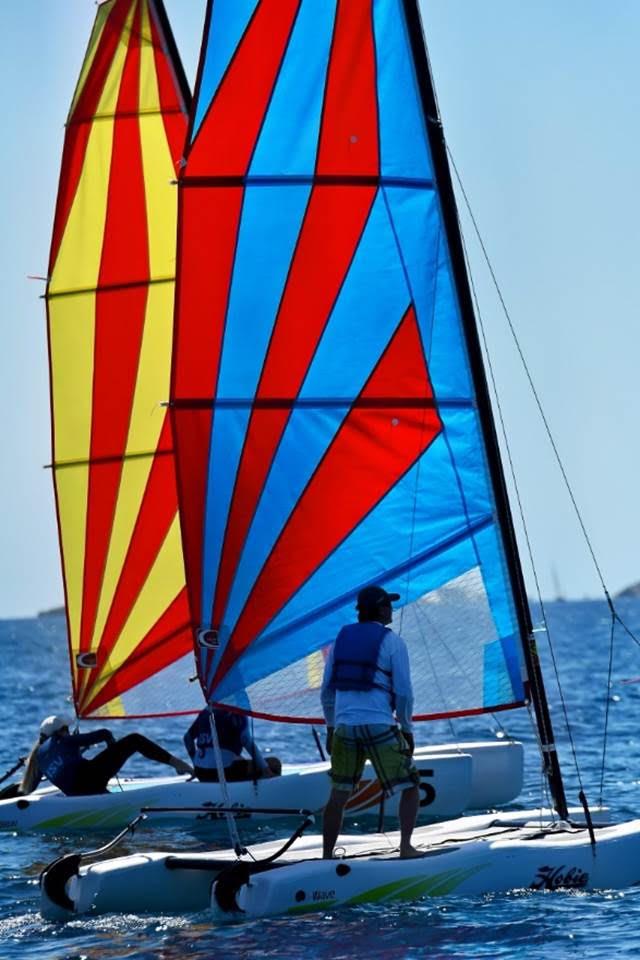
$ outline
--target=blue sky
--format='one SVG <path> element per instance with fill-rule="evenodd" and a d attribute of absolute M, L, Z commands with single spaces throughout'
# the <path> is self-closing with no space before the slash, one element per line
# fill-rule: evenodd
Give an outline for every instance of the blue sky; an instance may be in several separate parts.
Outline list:
<path fill-rule="evenodd" d="M 598 0 L 541 0 L 528 4 L 504 0 L 423 0 L 423 17 L 445 130 L 609 588 L 614 592 L 640 578 L 638 487 L 639 360 L 640 142 L 638 137 L 640 5 L 634 0 L 605 4 Z M 93 0 L 24 0 L 3 9 L 0 73 L 5 100 L 1 133 L 5 172 L 0 191 L 0 243 L 3 311 L 0 356 L 0 394 L 3 453 L 0 463 L 0 617 L 26 616 L 63 601 L 50 471 L 42 468 L 50 459 L 49 405 L 43 284 L 26 276 L 45 275 L 65 119 L 95 13 Z M 463 216 L 483 318 L 490 342 L 543 594 L 597 595 L 598 580 L 563 491 L 479 255 Z M 165 0 L 190 81 L 194 78 L 205 0 Z"/>

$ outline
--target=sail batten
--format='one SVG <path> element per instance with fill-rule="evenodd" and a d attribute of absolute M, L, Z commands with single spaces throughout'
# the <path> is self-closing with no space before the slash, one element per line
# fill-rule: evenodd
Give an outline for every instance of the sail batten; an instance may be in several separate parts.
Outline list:
<path fill-rule="evenodd" d="M 54 476 L 67 606 L 74 703 L 79 716 L 159 715 L 198 709 L 200 699 L 189 683 L 191 636 L 179 526 L 171 422 L 164 402 L 169 394 L 175 276 L 177 192 L 172 184 L 183 151 L 190 97 L 161 0 L 109 0 L 97 10 L 96 22 L 67 123 L 46 293 L 50 352 Z"/>
<path fill-rule="evenodd" d="M 305 0 L 234 5 L 233 0 L 209 3 L 185 163 L 179 174 L 179 235 L 174 355 L 170 408 L 175 438 L 188 592 L 196 634 L 204 630 L 210 641 L 198 650 L 200 679 L 207 698 L 262 716 L 315 721 L 324 651 L 344 623 L 354 618 L 355 595 L 366 583 L 382 582 L 402 595 L 398 627 L 409 643 L 418 717 L 455 716 L 521 705 L 524 697 L 520 623 L 496 482 L 474 370 L 475 356 L 463 315 L 428 126 L 438 118 L 425 113 L 407 10 L 403 0 Z"/>

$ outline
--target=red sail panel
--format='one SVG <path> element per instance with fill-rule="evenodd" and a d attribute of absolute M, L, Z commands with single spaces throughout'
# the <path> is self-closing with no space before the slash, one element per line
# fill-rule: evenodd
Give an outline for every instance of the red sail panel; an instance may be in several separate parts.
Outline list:
<path fill-rule="evenodd" d="M 180 180 L 182 186 L 179 218 L 178 277 L 172 401 L 211 399 L 216 388 L 224 326 L 243 199 L 242 187 L 207 187 L 207 178 L 246 174 L 294 24 L 300 0 L 282 0 L 277 4 L 260 4 L 249 22 L 227 71 L 188 152 L 187 163 Z M 178 477 L 183 504 L 182 529 L 191 609 L 199 612 L 201 600 L 203 517 L 212 416 L 208 410 L 175 414 L 181 420 L 177 438 Z M 239 108 L 243 114 L 243 124 L 237 124 Z"/>
<path fill-rule="evenodd" d="M 299 500 L 260 574 L 234 630 L 207 693 L 212 696 L 216 685 L 255 637 L 260 633 L 286 601 L 363 519 L 410 468 L 438 436 L 442 425 L 433 401 L 433 395 L 413 308 L 410 307 L 360 395 L 356 400 Z M 394 410 L 392 397 L 396 395 L 399 381 L 403 384 L 403 396 Z M 381 447 L 387 452 L 383 460 L 379 457 Z M 411 400 L 415 401 L 415 407 L 406 406 Z"/>

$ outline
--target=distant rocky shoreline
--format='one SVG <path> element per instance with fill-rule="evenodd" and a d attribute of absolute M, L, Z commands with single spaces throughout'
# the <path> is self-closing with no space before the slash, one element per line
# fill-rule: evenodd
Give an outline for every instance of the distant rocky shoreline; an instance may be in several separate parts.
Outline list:
<path fill-rule="evenodd" d="M 65 615 L 65 610 L 64 606 L 63 606 L 41 611 L 37 614 L 38 618 L 60 617 Z"/>
<path fill-rule="evenodd" d="M 640 598 L 640 581 L 633 584 L 621 591 L 616 595 L 616 598 Z"/>

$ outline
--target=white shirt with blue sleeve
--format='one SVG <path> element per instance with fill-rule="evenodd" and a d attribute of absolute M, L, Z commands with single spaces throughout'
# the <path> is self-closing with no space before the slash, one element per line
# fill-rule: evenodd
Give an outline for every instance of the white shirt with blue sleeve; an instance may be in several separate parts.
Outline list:
<path fill-rule="evenodd" d="M 403 731 L 412 733 L 413 693 L 410 674 L 409 656 L 405 641 L 391 630 L 387 630 L 380 647 L 377 664 L 381 687 L 376 686 L 369 690 L 335 690 L 330 687 L 335 643 L 331 648 L 325 666 L 321 694 L 322 707 L 327 726 L 334 727 L 344 724 L 352 726 L 370 724 L 385 724 L 391 726 L 398 723 Z M 389 687 L 381 690 L 382 685 Z"/>

